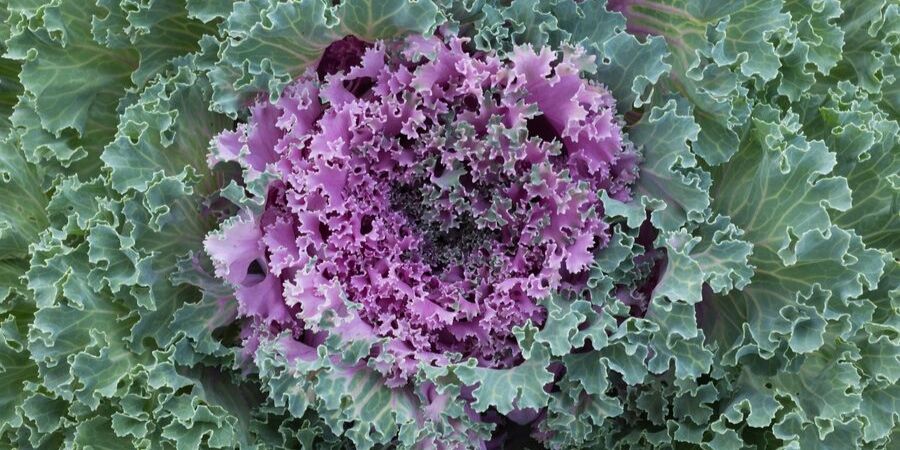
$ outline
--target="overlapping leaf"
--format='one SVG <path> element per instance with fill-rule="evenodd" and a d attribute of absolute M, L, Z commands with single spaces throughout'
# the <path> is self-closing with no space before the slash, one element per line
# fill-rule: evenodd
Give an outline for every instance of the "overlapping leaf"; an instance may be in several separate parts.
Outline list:
<path fill-rule="evenodd" d="M 0 192 L 8 201 L 0 211 L 0 448 L 342 448 L 348 438 L 357 446 L 468 445 L 491 438 L 491 425 L 477 413 L 521 415 L 540 409 L 538 433 L 548 446 L 564 448 L 891 448 L 900 440 L 897 384 L 900 371 L 900 228 L 898 20 L 900 7 L 886 0 L 642 0 L 382 1 L 11 0 L 0 6 Z M 612 224 L 610 242 L 591 265 L 589 287 L 578 296 L 546 298 L 547 321 L 516 330 L 525 361 L 509 369 L 486 369 L 470 363 L 422 368 L 414 385 L 393 389 L 356 359 L 375 343 L 329 342 L 299 359 L 286 359 L 276 340 L 260 349 L 255 369 L 239 351 L 232 291 L 214 279 L 198 251 L 205 234 L 234 209 L 216 195 L 245 208 L 258 207 L 266 180 L 227 184 L 229 167 L 207 167 L 208 139 L 232 122 L 216 110 L 238 118 L 247 101 L 263 91 L 276 98 L 285 84 L 316 62 L 326 45 L 349 34 L 370 40 L 433 31 L 446 19 L 479 49 L 503 52 L 515 44 L 585 47 L 597 60 L 594 79 L 610 87 L 643 159 L 633 201 L 621 203 L 600 193 Z M 657 238 L 643 236 L 647 212 Z"/>
<path fill-rule="evenodd" d="M 214 107 L 219 111 L 234 115 L 258 92 L 269 92 L 271 99 L 277 99 L 286 84 L 301 74 L 317 60 L 328 45 L 348 35 L 371 41 L 393 37 L 412 32 L 427 33 L 434 30 L 440 19 L 439 9 L 431 0 L 348 0 L 333 6 L 321 0 L 290 1 L 277 3 L 264 0 L 247 0 L 236 3 L 225 23 L 226 38 L 221 51 L 221 57 L 211 75 L 214 88 Z"/>

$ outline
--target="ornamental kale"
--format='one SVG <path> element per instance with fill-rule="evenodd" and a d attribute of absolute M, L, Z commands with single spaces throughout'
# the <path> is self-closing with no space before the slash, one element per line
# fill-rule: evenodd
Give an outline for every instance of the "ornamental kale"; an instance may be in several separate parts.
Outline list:
<path fill-rule="evenodd" d="M 0 234 L 0 448 L 484 449 L 513 448 L 581 449 L 894 449 L 900 441 L 900 16 L 900 5 L 882 0 L 10 0 L 0 3 Z"/>

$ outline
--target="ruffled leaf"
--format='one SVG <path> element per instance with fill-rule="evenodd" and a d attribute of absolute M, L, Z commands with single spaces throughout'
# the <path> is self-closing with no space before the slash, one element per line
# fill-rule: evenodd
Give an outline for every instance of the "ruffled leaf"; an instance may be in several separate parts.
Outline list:
<path fill-rule="evenodd" d="M 322 0 L 298 1 L 273 3 L 262 0 L 250 0 L 237 3 L 226 21 L 225 29 L 228 37 L 221 52 L 221 58 L 210 75 L 214 90 L 214 108 L 232 116 L 258 92 L 267 91 L 274 102 L 279 96 L 284 86 L 316 62 L 328 45 L 349 35 L 368 41 L 400 36 L 407 33 L 426 33 L 433 30 L 439 22 L 439 11 L 431 0 L 412 1 L 408 0 L 349 0 L 332 7 Z"/>
<path fill-rule="evenodd" d="M 709 174 L 697 167 L 697 160 L 688 145 L 697 139 L 699 128 L 691 118 L 679 113 L 673 100 L 662 107 L 654 107 L 648 117 L 632 127 L 629 134 L 634 144 L 643 150 L 643 161 L 640 167 L 641 175 L 636 184 L 635 191 L 643 205 L 652 204 L 655 209 L 650 216 L 655 227 L 664 230 L 674 230 L 691 220 L 702 220 L 709 205 L 709 188 L 711 184 Z"/>

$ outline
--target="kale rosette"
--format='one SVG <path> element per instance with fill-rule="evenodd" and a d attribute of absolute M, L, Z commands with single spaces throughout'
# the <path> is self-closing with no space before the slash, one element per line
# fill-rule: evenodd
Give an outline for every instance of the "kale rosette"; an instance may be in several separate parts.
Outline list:
<path fill-rule="evenodd" d="M 900 152 L 898 47 L 900 6 L 888 0 L 90 0 L 0 1 L 0 191 L 6 200 L 0 221 L 0 448 L 303 449 L 341 448 L 886 449 L 900 443 Z"/>

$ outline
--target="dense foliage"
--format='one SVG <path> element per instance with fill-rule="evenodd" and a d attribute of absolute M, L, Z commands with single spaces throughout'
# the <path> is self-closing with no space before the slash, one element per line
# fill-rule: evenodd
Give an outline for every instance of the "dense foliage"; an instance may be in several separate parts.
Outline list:
<path fill-rule="evenodd" d="M 889 0 L 7 0 L 0 3 L 0 225 L 0 448 L 519 448 L 892 449 L 900 443 L 900 5 Z"/>

